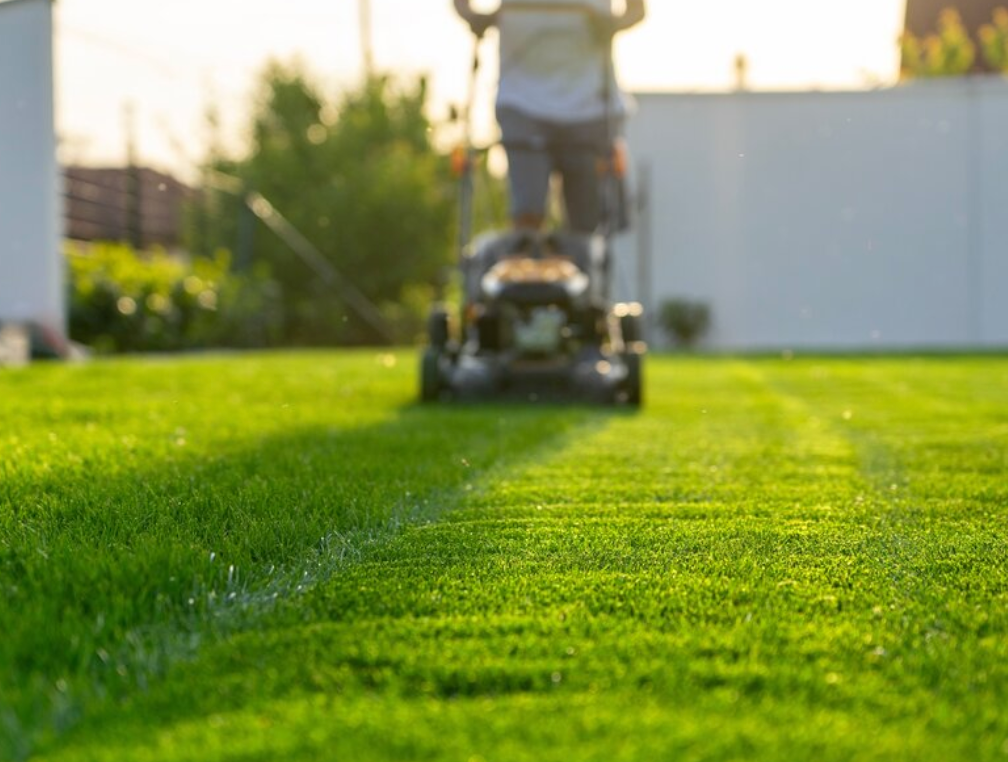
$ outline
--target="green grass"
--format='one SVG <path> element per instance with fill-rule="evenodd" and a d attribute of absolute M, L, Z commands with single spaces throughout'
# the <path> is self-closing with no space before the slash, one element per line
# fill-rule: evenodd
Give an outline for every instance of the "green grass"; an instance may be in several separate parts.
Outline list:
<path fill-rule="evenodd" d="M 1008 759 L 1008 358 L 649 359 L 646 407 L 640 412 L 559 407 L 415 407 L 415 356 L 360 352 L 42 366 L 0 373 L 0 568 L 5 604 L 0 611 L 0 757 L 64 760 L 263 760 L 282 759 L 433 760 Z"/>

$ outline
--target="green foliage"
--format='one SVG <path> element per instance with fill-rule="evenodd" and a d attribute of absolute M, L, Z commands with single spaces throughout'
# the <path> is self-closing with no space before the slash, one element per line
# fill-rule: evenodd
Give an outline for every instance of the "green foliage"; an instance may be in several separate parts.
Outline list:
<path fill-rule="evenodd" d="M 979 31 L 979 36 L 983 57 L 988 66 L 993 70 L 1008 73 L 1008 8 L 997 8 L 994 12 L 992 24 L 982 25 Z"/>
<path fill-rule="evenodd" d="M 976 59 L 976 46 L 963 24 L 962 19 L 958 11 L 953 8 L 946 8 L 939 16 L 937 33 L 927 36 L 922 40 L 908 32 L 902 37 L 902 75 L 906 78 L 927 78 L 961 76 L 970 71 Z"/>
<path fill-rule="evenodd" d="M 648 760 L 1001 760 L 1008 737 L 1008 507 L 1006 358 L 652 359 L 646 409 L 636 414 L 572 408 L 410 407 L 416 384 L 415 356 L 356 352 L 38 366 L 0 373 L 0 633 L 0 758 L 60 760 L 509 760 L 542 762 Z"/>
<path fill-rule="evenodd" d="M 704 335 L 709 328 L 711 319 L 710 308 L 707 303 L 681 298 L 675 298 L 668 300 L 661 304 L 658 316 L 659 324 L 673 342 L 684 347 L 691 347 Z"/>
<path fill-rule="evenodd" d="M 302 233 L 334 266 L 401 328 L 401 339 L 412 340 L 417 316 L 410 316 L 418 289 L 430 293 L 453 254 L 454 186 L 449 175 L 447 159 L 435 152 L 430 140 L 431 126 L 424 113 L 426 86 L 423 80 L 402 88 L 385 77 L 373 77 L 332 104 L 321 95 L 322 91 L 298 65 L 271 64 L 263 74 L 250 128 L 251 150 L 240 159 L 210 158 L 211 168 L 240 178 L 245 187 L 262 195 Z M 235 247 L 238 261 L 268 262 L 283 288 L 286 340 L 303 344 L 372 341 L 377 338 L 319 277 L 280 240 L 248 218 L 232 200 L 210 193 L 203 202 L 215 208 L 214 213 L 193 215 L 204 224 L 204 234 L 193 241 L 196 249 L 220 246 Z M 217 218 L 216 226 L 204 222 L 208 218 Z"/>
<path fill-rule="evenodd" d="M 123 244 L 96 244 L 85 247 L 67 246 L 70 284 L 70 336 L 100 352 L 163 351 L 228 346 L 239 347 L 268 345 L 278 339 L 279 319 L 276 286 L 263 271 L 238 275 L 232 272 L 228 253 L 219 250 L 212 258 L 200 257 L 185 259 L 157 250 L 142 254 Z"/>

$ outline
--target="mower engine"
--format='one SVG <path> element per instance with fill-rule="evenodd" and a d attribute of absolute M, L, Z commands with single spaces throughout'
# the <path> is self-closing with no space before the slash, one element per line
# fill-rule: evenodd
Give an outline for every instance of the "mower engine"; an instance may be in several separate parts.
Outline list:
<path fill-rule="evenodd" d="M 611 305 L 608 301 L 608 250 L 602 236 L 513 232 L 479 238 L 463 263 L 465 299 L 456 339 L 452 339 L 447 312 L 435 309 L 430 322 L 431 345 L 424 356 L 422 399 L 514 396 L 523 399 L 573 399 L 640 404 L 640 362 L 645 349 L 639 335 L 639 305 Z"/>

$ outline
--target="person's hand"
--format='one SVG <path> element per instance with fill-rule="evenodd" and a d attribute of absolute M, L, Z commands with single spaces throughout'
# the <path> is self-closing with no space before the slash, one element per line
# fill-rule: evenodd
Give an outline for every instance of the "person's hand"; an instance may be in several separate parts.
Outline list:
<path fill-rule="evenodd" d="M 476 37 L 482 38 L 488 29 L 497 24 L 497 17 L 496 13 L 474 13 L 467 19 L 471 30 Z"/>

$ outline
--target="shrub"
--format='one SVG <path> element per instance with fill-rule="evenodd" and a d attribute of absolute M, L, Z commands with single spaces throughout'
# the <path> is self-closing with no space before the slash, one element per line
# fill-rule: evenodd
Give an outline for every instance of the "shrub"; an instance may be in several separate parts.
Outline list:
<path fill-rule="evenodd" d="M 334 101 L 300 63 L 270 64 L 262 74 L 248 130 L 251 137 L 244 155 L 229 157 L 213 152 L 207 158 L 208 178 L 230 175 L 238 192 L 260 195 L 318 253 L 309 262 L 285 234 L 265 229 L 233 197 L 203 192 L 195 198 L 187 249 L 204 254 L 218 247 L 233 247 L 241 262 L 268 262 L 283 290 L 285 343 L 310 345 L 387 343 L 390 338 L 412 342 L 416 324 L 422 324 L 426 305 L 410 314 L 417 288 L 435 289 L 443 268 L 454 260 L 455 188 L 446 159 L 433 144 L 433 126 L 426 114 L 427 87 L 424 79 L 402 83 L 388 77 L 372 77 Z M 378 308 L 387 324 L 381 331 L 345 298 L 348 285 Z M 330 268 L 340 275 L 330 278 L 319 275 Z"/>
<path fill-rule="evenodd" d="M 993 23 L 984 25 L 979 30 L 979 37 L 984 60 L 991 69 L 1008 73 L 1008 9 L 1002 7 L 994 10 Z"/>
<path fill-rule="evenodd" d="M 266 346 L 276 342 L 282 329 L 278 289 L 265 271 L 239 274 L 232 272 L 229 253 L 220 250 L 212 258 L 172 256 L 161 250 L 141 253 L 121 244 L 71 245 L 67 249 L 70 295 L 70 336 L 100 352 L 166 351 L 218 347 Z"/>
<path fill-rule="evenodd" d="M 660 325 L 674 343 L 683 347 L 692 347 L 706 332 L 710 326 L 711 316 L 709 305 L 703 302 L 680 298 L 673 298 L 662 303 L 659 312 L 659 319 Z"/>
<path fill-rule="evenodd" d="M 962 76 L 971 70 L 976 58 L 976 47 L 964 25 L 958 11 L 952 8 L 946 8 L 939 16 L 937 33 L 926 37 L 922 40 L 909 33 L 905 34 L 901 40 L 902 52 L 902 72 L 904 77 L 933 77 Z"/>

